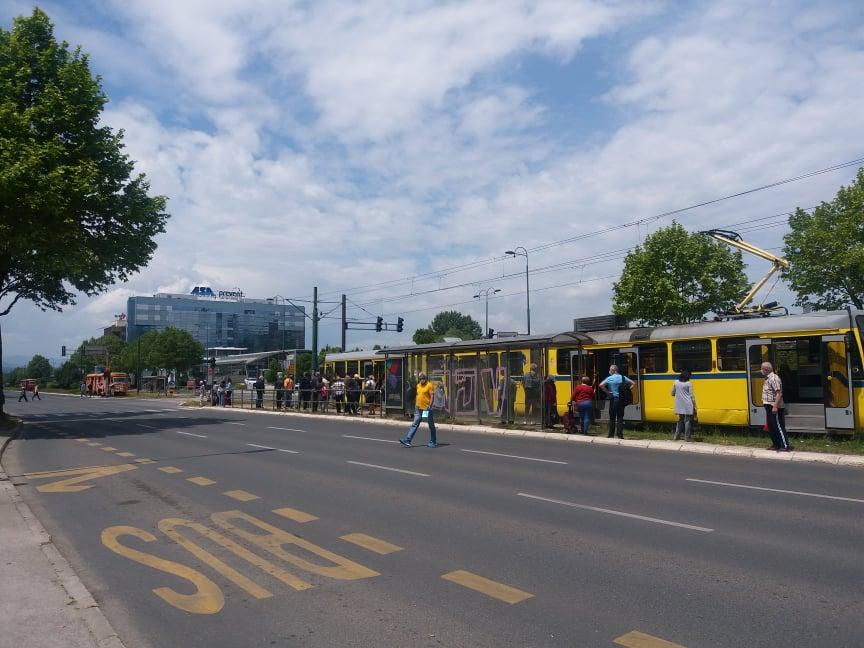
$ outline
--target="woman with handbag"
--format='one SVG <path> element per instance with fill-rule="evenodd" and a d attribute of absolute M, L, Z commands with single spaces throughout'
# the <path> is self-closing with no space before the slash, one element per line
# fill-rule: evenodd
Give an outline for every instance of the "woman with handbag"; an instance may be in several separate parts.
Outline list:
<path fill-rule="evenodd" d="M 692 384 L 690 380 L 691 374 L 689 370 L 683 368 L 678 379 L 673 384 L 671 394 L 674 398 L 674 413 L 678 415 L 678 419 L 673 440 L 680 440 L 682 432 L 686 443 L 692 441 L 692 432 L 697 413 L 696 403 Z"/>

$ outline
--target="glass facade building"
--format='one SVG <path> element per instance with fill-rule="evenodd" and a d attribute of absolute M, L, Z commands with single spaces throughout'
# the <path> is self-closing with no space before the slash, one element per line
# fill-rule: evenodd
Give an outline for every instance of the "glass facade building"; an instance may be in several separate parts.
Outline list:
<path fill-rule="evenodd" d="M 223 299 L 211 295 L 159 293 L 155 295 L 130 297 L 127 302 L 127 341 L 133 341 L 139 336 L 154 330 L 159 331 L 172 327 L 188 331 L 204 348 L 221 347 L 242 347 L 251 352 L 303 348 L 305 341 L 305 309 L 279 300 L 235 298 Z"/>

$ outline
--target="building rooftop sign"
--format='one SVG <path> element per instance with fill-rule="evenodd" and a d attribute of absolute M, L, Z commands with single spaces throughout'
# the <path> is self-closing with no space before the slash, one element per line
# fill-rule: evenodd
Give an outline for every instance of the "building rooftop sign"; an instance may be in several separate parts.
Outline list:
<path fill-rule="evenodd" d="M 239 300 L 243 299 L 244 293 L 240 290 L 225 291 L 223 290 L 215 291 L 211 288 L 206 286 L 197 286 L 192 289 L 191 294 L 198 297 L 202 297 L 218 299 Z"/>

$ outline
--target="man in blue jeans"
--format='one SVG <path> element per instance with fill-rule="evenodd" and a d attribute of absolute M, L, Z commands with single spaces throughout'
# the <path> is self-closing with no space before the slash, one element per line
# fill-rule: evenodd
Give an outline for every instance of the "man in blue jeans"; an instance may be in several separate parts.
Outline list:
<path fill-rule="evenodd" d="M 433 399 L 434 391 L 433 384 L 429 382 L 425 373 L 419 373 L 419 382 L 416 388 L 415 407 L 415 412 L 413 422 L 406 435 L 398 440 L 404 447 L 410 447 L 413 438 L 417 431 L 422 420 L 426 420 L 428 424 L 430 432 L 430 440 L 426 446 L 433 448 L 438 447 L 432 408 L 431 407 Z"/>
<path fill-rule="evenodd" d="M 612 364 L 609 369 L 609 376 L 598 385 L 609 396 L 609 427 L 608 438 L 614 438 L 617 432 L 618 438 L 623 439 L 623 408 L 621 400 L 621 393 L 622 385 L 626 385 L 626 388 L 630 388 L 634 384 L 632 380 L 618 373 L 618 367 Z"/>

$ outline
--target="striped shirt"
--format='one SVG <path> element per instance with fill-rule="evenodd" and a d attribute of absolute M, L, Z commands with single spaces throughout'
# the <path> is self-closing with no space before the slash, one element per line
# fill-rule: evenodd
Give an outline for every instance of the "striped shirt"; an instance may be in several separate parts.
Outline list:
<path fill-rule="evenodd" d="M 776 373 L 772 372 L 765 377 L 762 390 L 762 403 L 768 405 L 773 405 L 777 400 L 778 394 L 782 394 L 782 382 L 779 376 Z"/>

